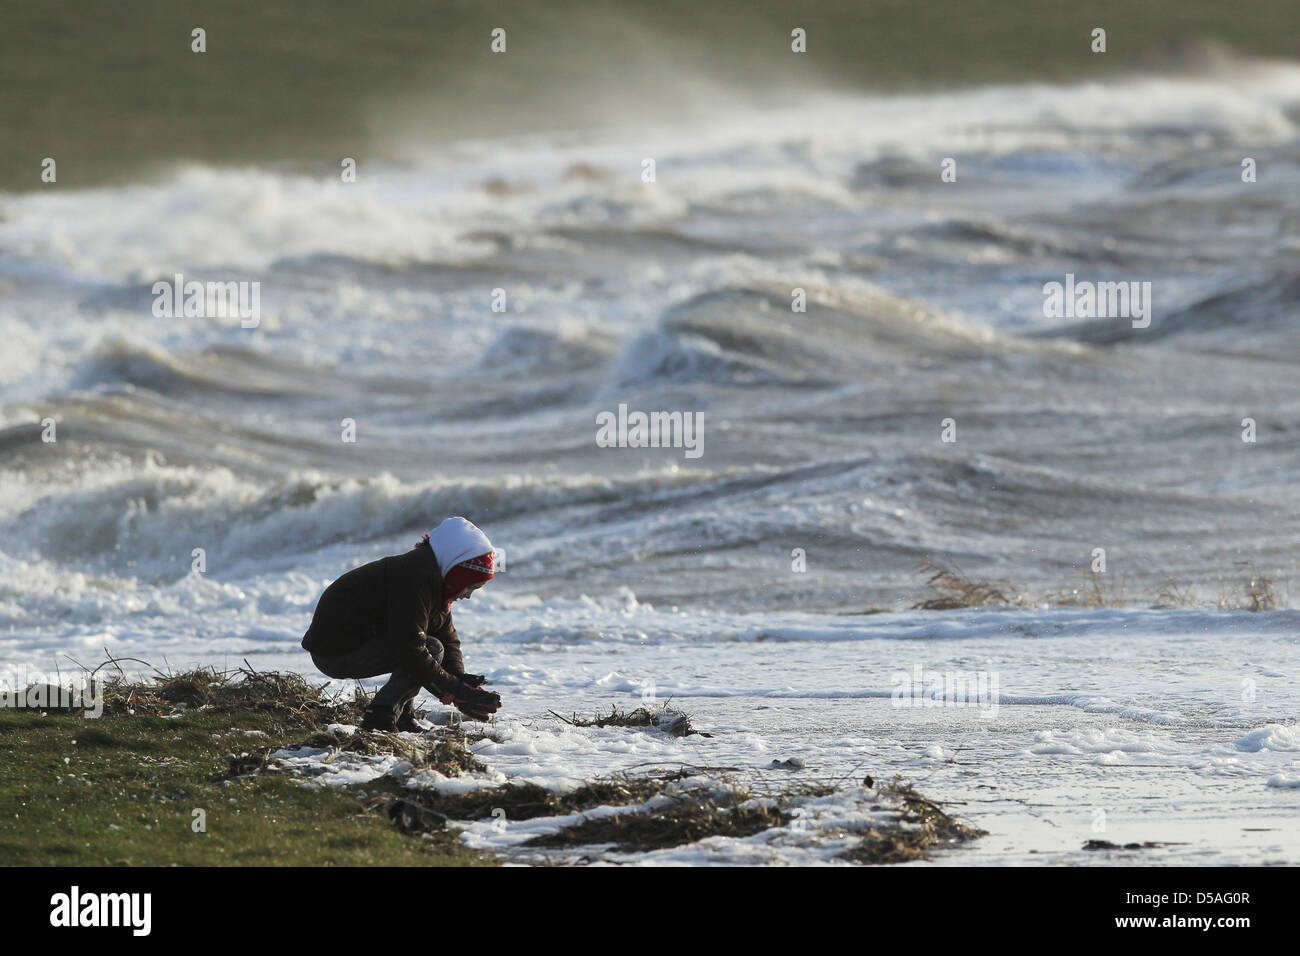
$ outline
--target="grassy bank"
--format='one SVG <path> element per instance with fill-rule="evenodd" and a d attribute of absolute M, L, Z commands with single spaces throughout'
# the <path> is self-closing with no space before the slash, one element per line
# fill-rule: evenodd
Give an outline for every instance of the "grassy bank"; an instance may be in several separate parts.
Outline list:
<path fill-rule="evenodd" d="M 350 788 L 310 788 L 289 775 L 231 776 L 231 756 L 301 743 L 311 719 L 298 719 L 290 712 L 256 706 L 185 708 L 175 717 L 158 716 L 145 701 L 137 708 L 111 707 L 100 718 L 24 709 L 0 709 L 0 847 L 0 856 L 9 865 L 465 865 L 484 862 L 448 832 L 415 838 L 400 833 L 388 820 L 366 808 Z M 204 831 L 196 832 L 196 810 L 203 810 Z"/>

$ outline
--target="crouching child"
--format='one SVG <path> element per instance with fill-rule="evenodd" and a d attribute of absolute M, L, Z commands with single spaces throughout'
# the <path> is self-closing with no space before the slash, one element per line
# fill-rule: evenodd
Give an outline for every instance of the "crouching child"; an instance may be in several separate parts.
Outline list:
<path fill-rule="evenodd" d="M 459 636 L 452 622 L 451 604 L 468 598 L 494 576 L 493 548 L 485 533 L 463 517 L 449 517 L 405 554 L 384 557 L 346 572 L 324 590 L 302 643 L 320 672 L 334 679 L 357 679 L 392 674 L 364 711 L 361 727 L 368 730 L 420 731 L 413 703 L 421 687 L 473 720 L 487 721 L 501 706 L 500 694 L 481 689 L 487 678 L 465 672 Z"/>

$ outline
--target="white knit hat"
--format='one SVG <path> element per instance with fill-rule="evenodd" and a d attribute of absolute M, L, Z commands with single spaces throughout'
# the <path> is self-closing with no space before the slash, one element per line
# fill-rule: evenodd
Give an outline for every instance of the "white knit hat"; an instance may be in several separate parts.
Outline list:
<path fill-rule="evenodd" d="M 444 577 L 454 566 L 471 559 L 493 551 L 493 546 L 485 534 L 475 525 L 463 517 L 448 517 L 429 533 L 429 542 Z"/>

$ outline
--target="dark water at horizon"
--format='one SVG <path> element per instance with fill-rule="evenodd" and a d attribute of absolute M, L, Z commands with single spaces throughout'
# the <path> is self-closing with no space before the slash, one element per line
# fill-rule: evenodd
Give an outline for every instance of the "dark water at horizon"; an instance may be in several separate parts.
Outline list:
<path fill-rule="evenodd" d="M 377 0 L 363 4 L 326 0 L 306 5 L 269 0 L 125 0 L 121 2 L 12 0 L 0 12 L 0 192 L 39 189 L 42 159 L 57 158 L 61 189 L 123 181 L 164 173 L 179 161 L 209 164 L 271 163 L 307 172 L 331 171 L 343 155 L 364 161 L 413 160 L 465 138 L 509 138 L 520 134 L 696 121 L 721 123 L 738 108 L 809 105 L 826 93 L 889 94 L 1037 81 L 1086 82 L 1138 72 L 1202 73 L 1236 57 L 1294 59 L 1300 42 L 1300 9 L 1285 0 L 1175 0 L 1009 3 L 993 0 L 936 3 L 913 0 L 813 0 L 809 2 L 699 3 L 694 0 L 575 2 Z M 207 52 L 191 52 L 191 30 L 206 30 Z M 791 52 L 791 31 L 806 31 L 806 53 Z M 1092 30 L 1107 30 L 1106 53 L 1093 53 Z M 505 29 L 506 52 L 491 52 L 492 30 Z"/>

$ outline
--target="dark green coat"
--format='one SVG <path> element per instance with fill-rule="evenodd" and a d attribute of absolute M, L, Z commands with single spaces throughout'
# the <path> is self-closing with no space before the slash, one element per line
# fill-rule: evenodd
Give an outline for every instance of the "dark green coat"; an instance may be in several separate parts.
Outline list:
<path fill-rule="evenodd" d="M 327 657 L 345 654 L 370 641 L 383 641 L 396 664 L 394 669 L 418 676 L 422 685 L 440 695 L 453 690 L 464 668 L 460 642 L 449 612 L 444 610 L 443 575 L 432 550 L 426 544 L 405 553 L 379 559 L 346 572 L 327 587 L 320 598 L 301 645 L 309 652 Z M 425 635 L 437 638 L 446 649 L 440 666 L 425 647 Z"/>

